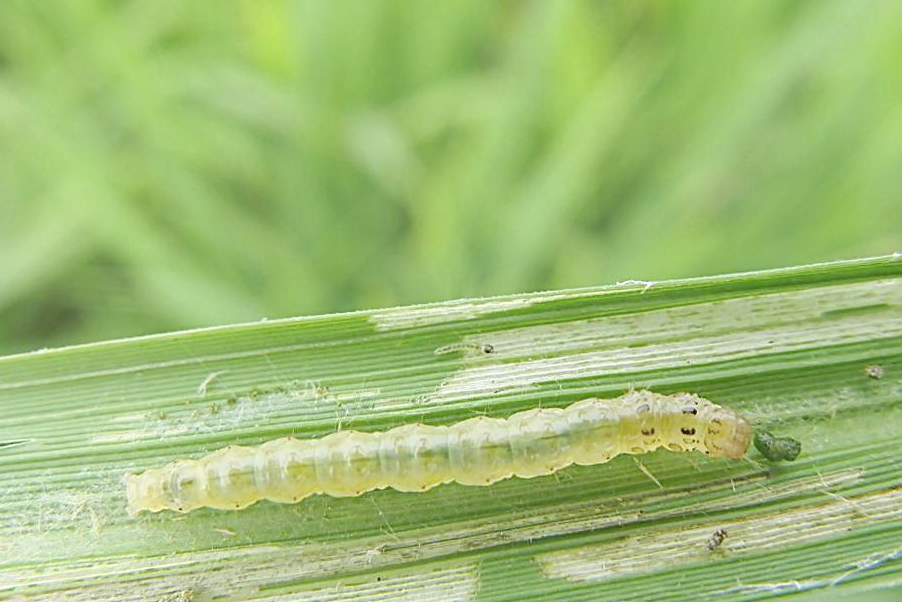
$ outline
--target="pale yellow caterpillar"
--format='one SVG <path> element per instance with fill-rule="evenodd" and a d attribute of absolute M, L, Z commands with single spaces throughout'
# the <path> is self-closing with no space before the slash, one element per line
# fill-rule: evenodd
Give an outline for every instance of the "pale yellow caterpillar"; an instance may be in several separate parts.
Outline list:
<path fill-rule="evenodd" d="M 423 491 L 444 483 L 455 482 L 466 485 L 487 485 L 512 476 L 527 478 L 547 475 L 572 464 L 589 465 L 604 463 L 619 454 L 640 454 L 662 447 L 675 451 L 700 451 L 715 457 L 740 458 L 748 450 L 751 429 L 747 421 L 732 411 L 692 394 L 661 395 L 648 391 L 632 391 L 615 399 L 584 399 L 564 409 L 553 408 L 522 411 L 504 419 L 476 417 L 449 426 L 407 425 L 380 432 L 341 431 L 315 440 L 278 439 L 253 448 L 233 445 L 196 460 L 179 460 L 163 468 L 126 475 L 128 507 L 130 514 L 168 509 L 183 512 L 202 507 L 238 509 L 263 499 L 292 504 L 316 493 L 342 497 L 390 487 L 399 491 Z"/>

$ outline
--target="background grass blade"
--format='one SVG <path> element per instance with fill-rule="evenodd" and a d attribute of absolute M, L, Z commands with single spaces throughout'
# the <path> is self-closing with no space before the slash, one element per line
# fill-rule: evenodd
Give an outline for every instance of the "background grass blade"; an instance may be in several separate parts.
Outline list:
<path fill-rule="evenodd" d="M 0 354 L 280 316 L 306 315 L 465 297 L 580 287 L 630 278 L 671 279 L 884 254 L 902 248 L 902 77 L 902 3 L 895 0 L 696 0 L 690 3 L 574 0 L 451 0 L 426 8 L 420 0 L 371 0 L 366 4 L 328 0 L 199 0 L 5 0 L 0 3 Z"/>
<path fill-rule="evenodd" d="M 902 582 L 902 480 L 898 444 L 902 431 L 902 259 L 899 255 L 757 273 L 459 301 L 431 305 L 255 323 L 80 346 L 0 358 L 0 599 L 47 600 L 408 600 L 522 600 L 538 594 L 557 600 L 679 600 L 701 595 L 738 601 L 816 588 L 868 589 Z M 490 487 L 443 486 L 419 495 L 384 490 L 349 499 L 312 498 L 296 506 L 263 502 L 238 512 L 204 510 L 184 515 L 127 517 L 121 475 L 238 443 L 251 445 L 280 436 L 317 437 L 339 429 L 380 430 L 411 422 L 447 424 L 480 414 L 503 416 L 535 406 L 563 406 L 586 396 L 616 397 L 632 386 L 663 392 L 692 391 L 743 413 L 756 425 L 802 441 L 803 454 L 794 464 L 770 465 L 754 450 L 741 462 L 662 452 L 597 466 L 572 468 L 548 478 L 512 479 Z M 719 546 L 709 542 L 718 528 L 727 532 Z"/>

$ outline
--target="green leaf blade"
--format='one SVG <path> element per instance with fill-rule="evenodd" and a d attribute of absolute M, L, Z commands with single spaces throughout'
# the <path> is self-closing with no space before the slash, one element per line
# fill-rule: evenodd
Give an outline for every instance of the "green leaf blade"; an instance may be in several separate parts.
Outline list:
<path fill-rule="evenodd" d="M 758 273 L 475 300 L 206 329 L 0 358 L 0 594 L 39 600 L 70 595 L 93 599 L 368 599 L 378 595 L 423 595 L 440 601 L 525 599 L 528 595 L 565 600 L 676 599 L 704 595 L 726 600 L 756 599 L 800 590 L 902 582 L 898 444 L 902 429 L 902 259 L 887 257 Z M 480 414 L 503 416 L 536 406 L 563 406 L 588 396 L 615 397 L 631 387 L 694 392 L 746 415 L 755 425 L 802 441 L 804 452 L 793 464 L 769 464 L 757 451 L 736 462 L 662 451 L 600 465 L 568 469 L 548 478 L 511 479 L 489 487 L 443 486 L 419 495 L 382 490 L 351 499 L 311 498 L 295 506 L 262 502 L 240 512 L 205 511 L 127 517 L 121 476 L 234 444 L 253 445 L 281 436 L 318 437 L 340 429 L 377 431 L 408 423 L 450 424 Z M 714 551 L 707 540 L 720 527 L 728 534 Z M 865 369 L 880 365 L 879 379 Z"/>

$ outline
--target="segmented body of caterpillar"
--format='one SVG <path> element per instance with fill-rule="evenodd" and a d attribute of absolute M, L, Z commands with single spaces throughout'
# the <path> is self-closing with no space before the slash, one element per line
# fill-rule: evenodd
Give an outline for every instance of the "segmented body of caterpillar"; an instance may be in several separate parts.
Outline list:
<path fill-rule="evenodd" d="M 402 491 L 423 491 L 443 483 L 456 482 L 467 485 L 486 485 L 515 475 L 525 478 L 547 475 L 572 464 L 589 465 L 602 463 L 619 454 L 640 454 L 662 447 L 675 451 L 700 451 L 713 456 L 740 458 L 748 448 L 751 430 L 747 421 L 732 411 L 692 394 L 661 395 L 647 391 L 632 391 L 616 399 L 584 399 L 564 409 L 534 409 L 516 413 L 505 419 L 476 417 L 448 426 L 407 425 L 372 434 L 345 430 L 315 440 L 278 439 L 254 448 L 230 446 L 197 460 L 179 460 L 163 468 L 126 475 L 129 513 L 169 509 L 184 512 L 201 507 L 240 509 L 262 499 L 291 504 L 316 493 L 342 497 L 389 487 Z"/>

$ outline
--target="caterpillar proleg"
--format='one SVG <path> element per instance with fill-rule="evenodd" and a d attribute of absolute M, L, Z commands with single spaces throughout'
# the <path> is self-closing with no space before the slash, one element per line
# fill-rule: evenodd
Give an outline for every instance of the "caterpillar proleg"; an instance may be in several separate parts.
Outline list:
<path fill-rule="evenodd" d="M 449 426 L 407 425 L 380 432 L 340 431 L 312 441 L 284 437 L 255 447 L 230 446 L 196 460 L 179 460 L 165 467 L 125 476 L 129 512 L 172 510 L 186 512 L 202 507 L 238 509 L 264 499 L 291 504 L 317 493 L 343 498 L 389 487 L 400 491 L 423 491 L 444 483 L 455 482 L 466 485 L 486 485 L 514 476 L 525 478 L 547 475 L 572 464 L 589 465 L 604 463 L 619 454 L 640 454 L 662 447 L 675 451 L 700 451 L 715 457 L 740 458 L 748 450 L 751 429 L 747 421 L 732 411 L 692 394 L 664 395 L 640 389 L 614 399 L 584 399 L 565 408 L 531 409 L 503 418 L 475 417 Z"/>

